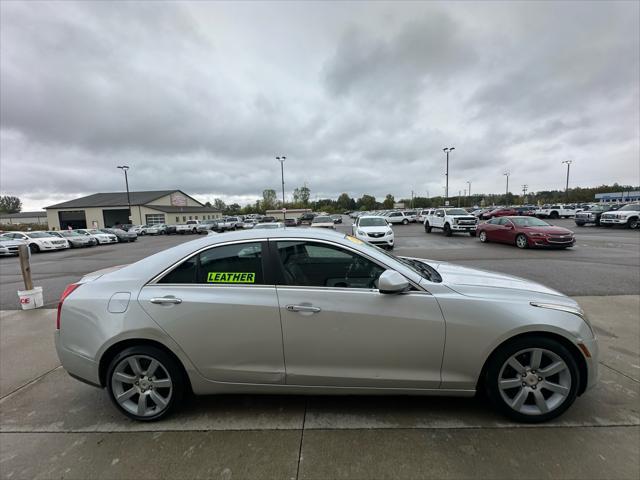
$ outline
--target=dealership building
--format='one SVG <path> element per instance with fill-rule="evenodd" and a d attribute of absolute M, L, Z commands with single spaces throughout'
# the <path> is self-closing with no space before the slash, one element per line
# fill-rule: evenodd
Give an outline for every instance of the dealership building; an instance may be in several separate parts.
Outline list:
<path fill-rule="evenodd" d="M 120 224 L 182 224 L 189 220 L 208 220 L 222 217 L 221 212 L 205 205 L 180 190 L 165 190 L 161 191 L 121 192 L 98 193 L 46 207 L 47 222 L 50 229 L 85 228 L 105 228 Z M 131 218 L 129 218 L 129 203 L 131 207 Z"/>
<path fill-rule="evenodd" d="M 624 192 L 606 193 L 596 194 L 595 199 L 600 202 L 608 203 L 615 202 L 635 202 L 640 200 L 640 191 L 628 191 Z"/>

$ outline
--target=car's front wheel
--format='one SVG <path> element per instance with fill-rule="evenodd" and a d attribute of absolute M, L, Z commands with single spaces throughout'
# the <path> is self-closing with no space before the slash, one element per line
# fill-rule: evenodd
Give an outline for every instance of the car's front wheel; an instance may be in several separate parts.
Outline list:
<path fill-rule="evenodd" d="M 40 249 L 38 245 L 34 243 L 30 243 L 32 244 L 29 244 L 29 248 L 32 254 L 33 253 L 39 253 L 40 251 Z"/>
<path fill-rule="evenodd" d="M 488 241 L 487 233 L 485 231 L 481 231 L 478 236 L 480 241 L 483 243 L 487 243 Z"/>
<path fill-rule="evenodd" d="M 630 218 L 627 223 L 627 227 L 630 229 L 637 229 L 639 225 L 639 219 L 637 218 Z"/>
<path fill-rule="evenodd" d="M 569 408 L 576 398 L 580 381 L 578 366 L 573 356 L 561 342 L 540 335 L 520 338 L 508 343 L 495 352 L 490 359 L 486 371 L 485 386 L 490 400 L 502 413 L 516 421 L 531 423 L 544 422 L 560 415 Z"/>
<path fill-rule="evenodd" d="M 575 223 L 576 225 L 581 227 L 585 225 L 585 222 L 580 222 L 576 221 Z"/>
<path fill-rule="evenodd" d="M 425 228 L 425 232 L 427 233 L 431 233 L 432 229 L 432 228 L 429 223 L 430 222 L 425 222 L 424 226 Z"/>
<path fill-rule="evenodd" d="M 403 219 L 402 224 L 404 225 L 406 225 L 410 222 L 406 219 Z"/>
<path fill-rule="evenodd" d="M 452 236 L 452 231 L 450 226 L 447 222 L 444 226 L 444 230 L 445 236 L 450 237 Z"/>
<path fill-rule="evenodd" d="M 518 234 L 515 241 L 517 247 L 521 249 L 524 249 L 528 247 L 528 241 L 525 235 L 523 234 Z"/>
<path fill-rule="evenodd" d="M 107 387 L 110 398 L 116 407 L 127 416 L 133 419 L 141 421 L 153 421 L 165 417 L 181 400 L 183 395 L 185 382 L 181 369 L 173 358 L 163 351 L 155 347 L 147 346 L 140 346 L 126 348 L 115 356 L 108 369 L 107 378 Z"/>

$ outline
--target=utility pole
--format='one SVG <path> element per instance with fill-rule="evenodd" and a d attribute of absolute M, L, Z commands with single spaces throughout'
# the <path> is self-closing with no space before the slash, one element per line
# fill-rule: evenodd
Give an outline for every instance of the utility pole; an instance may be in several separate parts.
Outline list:
<path fill-rule="evenodd" d="M 442 149 L 446 154 L 446 171 L 445 176 L 446 176 L 445 197 L 445 204 L 448 199 L 449 171 L 449 153 L 454 150 L 455 150 L 455 147 L 446 147 Z"/>
<path fill-rule="evenodd" d="M 412 189 L 411 194 L 411 209 L 413 209 L 414 203 L 414 192 Z"/>
<path fill-rule="evenodd" d="M 525 185 L 522 185 L 523 198 L 523 202 L 528 204 L 526 194 L 528 189 L 528 185 L 527 184 L 523 184 Z"/>
<path fill-rule="evenodd" d="M 126 165 L 122 165 L 124 166 L 117 166 L 117 168 L 122 170 L 124 172 L 126 189 L 127 196 L 128 210 L 128 222 L 132 222 L 130 195 L 128 183 L 128 179 L 127 172 L 130 167 Z"/>
<path fill-rule="evenodd" d="M 468 195 L 470 198 L 471 194 L 471 182 L 469 181 L 465 182 L 468 184 Z"/>
<path fill-rule="evenodd" d="M 462 191 L 459 190 L 458 201 L 458 207 L 460 207 L 461 199 Z"/>
<path fill-rule="evenodd" d="M 562 161 L 562 163 L 567 165 L 566 185 L 566 202 L 570 201 L 569 200 L 569 192 L 568 190 L 569 182 L 570 166 L 572 162 L 572 160 L 564 160 L 566 161 Z"/>
<path fill-rule="evenodd" d="M 286 220 L 285 196 L 284 183 L 284 172 L 283 167 L 285 159 L 286 161 L 286 156 L 282 156 L 280 157 L 276 157 L 276 159 L 280 162 L 281 168 L 282 191 L 282 206 L 283 220 Z"/>

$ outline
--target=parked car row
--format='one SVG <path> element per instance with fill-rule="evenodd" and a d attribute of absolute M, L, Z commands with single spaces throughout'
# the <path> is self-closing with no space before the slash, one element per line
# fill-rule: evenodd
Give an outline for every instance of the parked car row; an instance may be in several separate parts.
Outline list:
<path fill-rule="evenodd" d="M 90 247 L 98 245 L 136 241 L 137 237 L 136 233 L 116 228 L 98 229 L 55 230 L 47 231 L 21 231 L 7 232 L 0 235 L 1 246 L 0 255 L 17 255 L 19 245 L 23 244 L 27 245 L 32 253 L 73 248 Z"/>

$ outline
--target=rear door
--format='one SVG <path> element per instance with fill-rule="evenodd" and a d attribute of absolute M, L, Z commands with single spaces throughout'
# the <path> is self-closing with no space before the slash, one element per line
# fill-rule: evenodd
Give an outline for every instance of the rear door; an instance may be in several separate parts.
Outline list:
<path fill-rule="evenodd" d="M 405 294 L 394 295 L 382 294 L 376 289 L 376 280 L 386 267 L 344 246 L 317 240 L 270 241 L 271 252 L 278 261 L 276 266 L 281 272 L 277 288 L 281 311 L 287 385 L 390 388 L 438 388 L 440 383 L 440 370 L 444 344 L 445 326 L 442 314 L 435 298 L 426 292 L 416 289 Z"/>
<path fill-rule="evenodd" d="M 182 348 L 202 375 L 208 379 L 222 382 L 276 384 L 284 382 L 284 364 L 279 309 L 275 286 L 264 264 L 264 255 L 267 243 L 256 240 L 219 245 L 203 250 L 182 261 L 169 271 L 145 286 L 137 298 L 144 309 Z"/>

